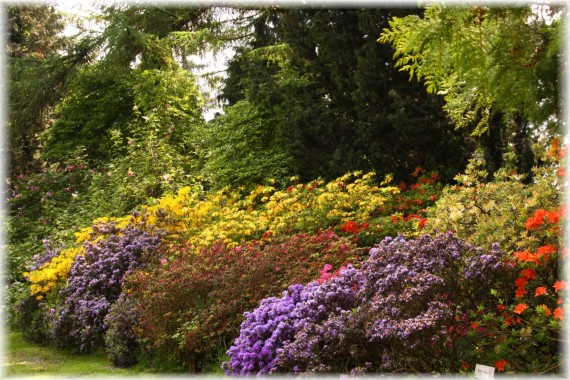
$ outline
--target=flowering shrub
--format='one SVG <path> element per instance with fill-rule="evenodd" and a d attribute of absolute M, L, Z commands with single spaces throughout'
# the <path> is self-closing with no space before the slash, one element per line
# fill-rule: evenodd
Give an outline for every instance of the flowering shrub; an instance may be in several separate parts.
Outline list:
<path fill-rule="evenodd" d="M 489 305 L 495 300 L 487 290 L 491 287 L 500 287 L 508 279 L 509 267 L 504 261 L 504 255 L 495 244 L 489 253 L 465 243 L 450 233 L 435 236 L 423 235 L 416 239 L 407 241 L 401 237 L 385 239 L 370 251 L 370 256 L 360 270 L 349 269 L 326 281 L 315 282 L 306 286 L 294 285 L 280 298 L 266 298 L 254 312 L 247 314 L 238 338 L 228 352 L 230 359 L 224 366 L 229 373 L 240 374 L 283 372 L 308 372 L 361 370 L 407 372 L 458 371 L 460 364 L 457 360 L 457 348 L 462 337 L 454 333 L 456 327 L 470 311 L 476 310 L 479 305 Z"/>
<path fill-rule="evenodd" d="M 42 299 L 44 295 L 63 283 L 68 279 L 72 264 L 76 256 L 83 255 L 85 250 L 84 246 L 76 247 L 69 247 L 64 249 L 60 247 L 52 249 L 46 241 L 44 255 L 35 255 L 29 272 L 24 272 L 24 277 L 27 278 L 30 284 L 30 290 L 32 295 L 37 295 L 38 299 Z M 77 243 L 96 242 L 114 235 L 120 234 L 121 227 L 126 227 L 126 224 L 117 226 L 115 222 L 108 223 L 109 218 L 97 219 L 87 233 L 77 233 L 78 238 Z"/>
<path fill-rule="evenodd" d="M 30 290 L 32 295 L 37 295 L 37 298 L 41 300 L 44 296 L 42 295 L 47 293 L 66 280 L 72 265 L 74 258 L 82 253 L 82 249 L 75 247 L 71 247 L 64 249 L 59 248 L 52 250 L 46 246 L 46 256 L 33 264 L 30 272 L 24 272 L 24 277 L 28 279 L 30 283 Z"/>
<path fill-rule="evenodd" d="M 420 177 L 418 183 L 401 190 L 395 187 L 378 187 L 373 180 L 374 174 L 351 173 L 326 184 L 320 181 L 290 186 L 287 190 L 278 191 L 271 186 L 259 186 L 242 199 L 238 194 L 223 189 L 217 192 L 204 194 L 200 189 L 187 187 L 180 189 L 176 195 L 167 195 L 138 212 L 119 218 L 100 218 L 95 220 L 92 225 L 75 233 L 77 245 L 116 233 L 108 228 L 123 229 L 130 226 L 150 231 L 156 228 L 166 231 L 165 238 L 173 242 L 185 237 L 196 253 L 222 239 L 230 248 L 259 239 L 266 233 L 316 232 L 320 229 L 333 228 L 339 234 L 355 237 L 360 246 L 369 247 L 373 241 L 392 233 L 403 233 L 414 234 L 422 229 L 425 225 L 424 210 L 417 207 L 429 205 L 435 189 L 436 173 Z M 58 281 L 67 279 L 72 259 L 83 252 L 83 248 L 71 247 L 63 250 L 50 261 L 30 272 L 28 278 L 32 285 L 34 294 L 43 294 L 54 288 Z M 400 219 L 406 223 L 395 223 Z M 396 215 L 392 212 L 407 213 Z"/>
<path fill-rule="evenodd" d="M 482 160 L 471 160 L 464 174 L 456 176 L 459 186 L 445 188 L 436 205 L 428 210 L 429 226 L 440 231 L 452 230 L 461 238 L 480 246 L 489 246 L 494 242 L 498 242 L 504 251 L 516 251 L 527 246 L 526 236 L 520 233 L 525 230 L 526 220 L 539 208 L 549 209 L 559 207 L 563 186 L 559 173 L 560 163 L 556 156 L 546 156 L 547 160 L 543 166 L 534 170 L 534 182 L 525 186 L 518 175 L 512 175 L 502 169 L 495 173 L 495 179 L 491 182 L 486 182 L 487 174 Z"/>
<path fill-rule="evenodd" d="M 254 307 L 263 298 L 280 293 L 291 283 L 307 282 L 318 278 L 320 269 L 326 264 L 336 268 L 345 263 L 359 261 L 362 250 L 358 248 L 348 239 L 340 237 L 328 230 L 313 235 L 303 234 L 280 238 L 273 235 L 266 236 L 262 241 L 232 248 L 220 243 L 203 250 L 198 256 L 183 246 L 177 246 L 170 260 L 166 261 L 163 266 L 150 271 L 137 271 L 126 279 L 129 286 L 129 297 L 138 300 L 136 310 L 140 317 L 138 333 L 148 348 L 169 351 L 176 360 L 194 360 L 186 365 L 197 370 L 204 354 L 236 335 L 244 312 Z"/>
<path fill-rule="evenodd" d="M 561 323 L 565 318 L 565 308 L 566 282 L 559 278 L 559 266 L 561 223 L 562 211 L 538 209 L 525 223 L 528 235 L 525 241 L 530 242 L 528 248 L 512 253 L 517 276 L 509 288 L 511 294 L 496 294 L 498 303 L 495 307 L 483 309 L 476 319 L 479 328 L 471 334 L 470 339 L 477 342 L 478 351 L 465 351 L 464 362 L 469 363 L 483 360 L 496 367 L 497 371 L 520 372 L 558 372 L 561 364 L 561 354 L 558 342 L 561 331 Z"/>
<path fill-rule="evenodd" d="M 398 191 L 396 187 L 379 187 L 373 183 L 374 173 L 364 174 L 358 172 L 348 174 L 326 184 L 320 180 L 305 184 L 292 185 L 284 191 L 278 191 L 272 186 L 258 186 L 243 198 L 224 189 L 215 193 L 205 194 L 190 188 L 182 188 L 176 196 L 164 196 L 157 204 L 144 209 L 135 222 L 142 221 L 148 226 L 155 225 L 176 235 L 184 235 L 198 250 L 209 246 L 222 238 L 231 247 L 257 240 L 268 231 L 273 233 L 312 232 L 337 227 L 349 221 L 364 223 L 377 214 L 379 207 L 384 203 L 385 199 Z"/>
<path fill-rule="evenodd" d="M 363 298 L 361 310 L 367 338 L 387 350 L 382 357 L 382 370 L 427 372 L 434 371 L 457 371 L 459 366 L 455 358 L 459 336 L 454 334 L 456 328 L 468 313 L 481 305 L 490 305 L 494 300 L 488 288 L 501 288 L 509 279 L 509 267 L 504 261 L 505 255 L 495 243 L 487 253 L 464 242 L 450 233 L 434 236 L 424 235 L 414 240 L 406 241 L 400 237 L 393 239 L 387 238 L 370 252 L 370 258 L 363 266 L 365 282 L 361 293 Z M 410 357 L 409 352 L 415 352 Z"/>
<path fill-rule="evenodd" d="M 57 342 L 62 346 L 75 347 L 82 351 L 86 351 L 99 347 L 103 344 L 103 336 L 105 332 L 105 325 L 104 320 L 112 305 L 118 298 L 121 293 L 123 280 L 126 273 L 140 267 L 145 260 L 144 254 L 159 247 L 160 242 L 159 238 L 137 229 L 129 227 L 98 242 L 89 242 L 84 245 L 85 253 L 76 257 L 72 266 L 67 285 L 61 292 L 64 302 L 57 315 L 54 334 Z"/>
<path fill-rule="evenodd" d="M 264 299 L 258 308 L 245 314 L 245 320 L 241 326 L 240 335 L 228 351 L 231 360 L 223 365 L 227 373 L 244 375 L 254 373 L 262 374 L 275 372 L 289 361 L 296 365 L 290 369 L 299 372 L 300 359 L 310 357 L 312 352 L 319 347 L 324 348 L 321 354 L 334 357 L 339 365 L 342 365 L 343 355 L 336 351 L 337 346 L 316 346 L 319 342 L 314 339 L 302 339 L 308 336 L 321 338 L 320 334 L 329 334 L 337 336 L 345 330 L 336 326 L 328 326 L 334 318 L 346 318 L 352 308 L 356 306 L 356 293 L 359 281 L 359 271 L 349 267 L 337 277 L 321 283 L 312 282 L 305 286 L 299 284 L 291 286 L 280 298 L 272 297 Z M 320 329 L 315 335 L 315 328 L 318 323 Z M 297 336 L 304 333 L 303 337 Z M 348 355 L 345 360 L 350 360 Z"/>

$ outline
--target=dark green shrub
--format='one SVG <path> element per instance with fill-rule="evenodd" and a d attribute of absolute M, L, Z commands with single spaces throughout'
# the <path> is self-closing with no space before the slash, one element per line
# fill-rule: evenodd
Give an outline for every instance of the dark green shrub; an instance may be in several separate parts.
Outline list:
<path fill-rule="evenodd" d="M 128 367 L 137 363 L 141 352 L 137 338 L 133 328 L 137 321 L 137 317 L 132 300 L 123 293 L 111 308 L 105 320 L 107 330 L 104 337 L 105 343 L 105 350 L 110 361 L 114 365 L 118 367 Z"/>

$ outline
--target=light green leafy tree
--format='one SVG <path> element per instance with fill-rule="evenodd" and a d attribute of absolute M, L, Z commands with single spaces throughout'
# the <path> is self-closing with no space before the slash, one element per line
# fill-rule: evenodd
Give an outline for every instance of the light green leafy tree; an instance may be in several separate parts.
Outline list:
<path fill-rule="evenodd" d="M 413 15 L 401 18 L 395 17 L 381 35 L 378 41 L 392 44 L 395 49 L 396 66 L 410 74 L 410 79 L 415 78 L 424 82 L 428 92 L 442 94 L 446 100 L 445 109 L 458 128 L 465 127 L 471 129 L 473 135 L 481 137 L 480 141 L 486 150 L 486 161 L 496 161 L 490 165 L 491 173 L 501 166 L 503 157 L 501 153 L 513 144 L 518 157 L 517 168 L 522 172 L 529 173 L 535 156 L 529 153 L 531 129 L 542 128 L 542 132 L 554 135 L 560 133 L 559 67 L 563 12 L 563 7 L 539 8 L 525 7 L 447 6 L 437 4 L 427 6 L 423 17 Z"/>

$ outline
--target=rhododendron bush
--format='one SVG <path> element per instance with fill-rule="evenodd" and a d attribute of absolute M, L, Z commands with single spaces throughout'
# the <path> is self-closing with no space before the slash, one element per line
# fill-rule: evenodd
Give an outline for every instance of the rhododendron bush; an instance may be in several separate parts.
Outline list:
<path fill-rule="evenodd" d="M 228 373 L 242 374 L 287 372 L 304 373 L 308 372 L 383 371 L 409 372 L 458 371 L 460 366 L 458 346 L 461 336 L 454 333 L 454 328 L 470 323 L 468 315 L 480 305 L 491 306 L 495 299 L 486 289 L 504 287 L 513 269 L 505 262 L 505 254 L 496 245 L 489 251 L 473 247 L 448 233 L 435 236 L 423 235 L 414 240 L 406 240 L 402 237 L 387 238 L 371 250 L 361 269 L 348 267 L 337 276 L 326 281 L 293 285 L 279 298 L 274 297 L 263 300 L 257 309 L 246 314 L 239 336 L 229 350 L 230 361 L 224 364 Z"/>
<path fill-rule="evenodd" d="M 496 298 L 496 306 L 489 308 L 480 308 L 476 317 L 478 326 L 470 335 L 464 353 L 465 363 L 473 364 L 477 360 L 495 361 L 497 370 L 502 371 L 533 372 L 550 372 L 559 370 L 562 362 L 560 348 L 562 329 L 567 311 L 565 300 L 567 284 L 560 276 L 560 260 L 566 256 L 561 249 L 561 226 L 560 222 L 563 212 L 559 209 L 548 210 L 538 209 L 526 222 L 527 242 L 531 241 L 524 250 L 513 252 L 511 259 L 516 276 L 510 294 L 501 294 L 494 288 L 492 292 Z M 474 351 L 467 347 L 478 347 Z"/>

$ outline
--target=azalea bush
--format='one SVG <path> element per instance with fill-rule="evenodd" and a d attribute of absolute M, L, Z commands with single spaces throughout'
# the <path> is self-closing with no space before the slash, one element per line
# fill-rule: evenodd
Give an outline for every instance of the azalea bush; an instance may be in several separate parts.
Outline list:
<path fill-rule="evenodd" d="M 510 294 L 501 294 L 495 290 L 496 302 L 494 307 L 479 309 L 479 313 L 475 316 L 478 327 L 468 338 L 475 349 L 463 350 L 464 364 L 472 367 L 474 363 L 484 362 L 495 366 L 498 371 L 529 373 L 560 372 L 562 361 L 560 349 L 561 336 L 564 332 L 563 323 L 567 313 L 566 299 L 567 283 L 559 277 L 561 259 L 566 256 L 561 249 L 561 219 L 564 213 L 559 209 L 548 210 L 538 209 L 526 222 L 527 241 L 534 240 L 525 249 L 512 253 L 512 260 L 516 275 L 512 285 Z"/>
<path fill-rule="evenodd" d="M 266 298 L 255 311 L 247 314 L 239 335 L 228 352 L 230 359 L 224 366 L 229 374 L 256 374 L 283 372 L 383 372 L 457 372 L 460 367 L 458 347 L 463 336 L 455 333 L 455 329 L 468 322 L 468 315 L 480 305 L 492 305 L 495 300 L 488 288 L 508 288 L 511 268 L 505 261 L 505 254 L 495 245 L 488 251 L 474 247 L 448 233 L 435 236 L 423 235 L 414 240 L 407 240 L 402 237 L 384 239 L 379 245 L 371 249 L 369 257 L 359 270 L 350 268 L 328 281 L 314 282 L 307 285 L 294 285 L 279 298 Z"/>
<path fill-rule="evenodd" d="M 207 194 L 197 186 L 181 188 L 176 195 L 167 195 L 133 213 L 120 217 L 104 217 L 96 219 L 91 226 L 75 232 L 75 241 L 66 247 L 62 247 L 56 256 L 45 251 L 42 257 L 51 257 L 42 266 L 34 265 L 25 275 L 31 283 L 33 294 L 46 293 L 59 282 L 66 280 L 74 257 L 83 253 L 83 243 L 98 239 L 101 234 L 107 236 L 115 232 L 106 230 L 112 225 L 119 230 L 128 226 L 142 229 L 150 232 L 157 228 L 165 231 L 164 239 L 174 242 L 183 237 L 196 253 L 222 240 L 229 246 L 233 247 L 260 239 L 266 233 L 288 234 L 298 232 L 315 232 L 329 228 L 334 229 L 337 234 L 354 237 L 360 246 L 369 247 L 380 238 L 398 233 L 412 236 L 416 235 L 426 227 L 425 208 L 435 200 L 434 193 L 437 188 L 437 173 L 431 173 L 428 178 L 420 175 L 417 183 L 405 188 L 387 186 L 381 187 L 375 184 L 373 174 L 352 173 L 326 184 L 321 181 L 295 185 L 280 191 L 271 186 L 258 186 L 244 197 L 225 189 Z"/>
<path fill-rule="evenodd" d="M 137 333 L 146 348 L 168 353 L 171 359 L 185 364 L 188 369 L 197 370 L 202 366 L 206 354 L 214 350 L 223 342 L 229 343 L 231 338 L 237 334 L 243 313 L 256 305 L 265 297 L 279 294 L 292 283 L 304 283 L 319 278 L 321 269 L 326 265 L 336 269 L 347 263 L 359 263 L 364 252 L 348 239 L 339 237 L 333 232 L 329 230 L 313 234 L 298 234 L 291 236 L 266 236 L 263 240 L 232 248 L 223 243 L 218 243 L 195 254 L 187 246 L 179 245 L 173 248 L 171 259 L 165 258 L 162 265 L 150 271 L 136 271 L 127 278 L 128 298 L 134 300 L 135 309 L 140 318 Z"/>
<path fill-rule="evenodd" d="M 361 273 L 349 266 L 337 276 L 327 281 L 314 281 L 305 286 L 300 284 L 292 285 L 279 297 L 270 297 L 262 300 L 258 308 L 245 314 L 245 320 L 241 326 L 240 335 L 228 351 L 231 360 L 223 364 L 228 374 L 246 375 L 256 373 L 260 375 L 277 372 L 288 361 L 292 361 L 296 364 L 288 368 L 299 373 L 300 358 L 312 359 L 314 350 L 322 348 L 321 355 L 334 360 L 342 367 L 343 361 L 350 361 L 355 355 L 343 355 L 349 349 L 349 345 L 319 345 L 320 341 L 315 341 L 303 352 L 292 346 L 306 336 L 317 337 L 322 340 L 325 334 L 336 336 L 345 332 L 343 327 L 320 325 L 335 318 L 345 318 L 357 304 L 356 292 L 359 288 Z M 297 356 L 297 360 L 292 359 L 289 351 L 294 351 Z"/>
<path fill-rule="evenodd" d="M 534 169 L 534 181 L 528 185 L 522 184 L 522 177 L 502 169 L 497 172 L 493 181 L 486 181 L 488 174 L 484 167 L 484 162 L 478 159 L 471 160 L 465 172 L 455 177 L 459 185 L 446 187 L 433 207 L 428 210 L 428 218 L 431 227 L 440 231 L 452 230 L 460 237 L 476 245 L 487 246 L 497 241 L 505 251 L 515 251 L 526 247 L 528 243 L 524 232 L 526 220 L 538 209 L 552 209 L 560 206 L 564 185 L 561 176 L 563 165 L 560 160 L 564 155 L 555 139 L 552 145 L 543 158 L 543 165 Z"/>

